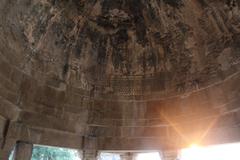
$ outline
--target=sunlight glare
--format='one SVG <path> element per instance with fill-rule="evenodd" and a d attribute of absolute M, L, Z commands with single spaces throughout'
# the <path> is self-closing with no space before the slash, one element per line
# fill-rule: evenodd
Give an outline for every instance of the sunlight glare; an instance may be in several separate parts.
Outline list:
<path fill-rule="evenodd" d="M 158 152 L 154 152 L 150 153 L 141 153 L 137 154 L 136 159 L 137 160 L 161 160 L 160 156 Z"/>
<path fill-rule="evenodd" d="M 197 145 L 191 145 L 191 147 L 186 149 L 183 149 L 181 152 L 181 160 L 240 160 L 240 143 L 236 143 L 234 144 L 230 144 L 211 146 L 205 147 L 201 147 Z"/>

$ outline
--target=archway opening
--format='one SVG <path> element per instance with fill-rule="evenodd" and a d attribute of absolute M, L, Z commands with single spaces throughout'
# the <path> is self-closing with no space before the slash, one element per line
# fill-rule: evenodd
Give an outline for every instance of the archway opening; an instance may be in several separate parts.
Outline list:
<path fill-rule="evenodd" d="M 46 146 L 38 145 L 34 145 L 32 153 L 32 156 L 31 160 L 51 160 L 49 159 L 57 160 L 81 160 L 80 152 L 78 150 L 74 149 L 65 148 L 57 147 Z"/>
<path fill-rule="evenodd" d="M 240 143 L 234 143 L 232 144 L 226 144 L 210 146 L 203 147 L 195 145 L 189 148 L 183 149 L 181 151 L 180 156 L 180 160 L 239 160 L 240 158 Z"/>
<path fill-rule="evenodd" d="M 102 152 L 99 157 L 99 160 L 121 160 L 120 154 L 114 153 L 112 153 Z"/>
<path fill-rule="evenodd" d="M 135 158 L 135 160 L 161 160 L 161 156 L 160 156 L 159 152 L 151 152 L 147 153 L 138 153 Z"/>

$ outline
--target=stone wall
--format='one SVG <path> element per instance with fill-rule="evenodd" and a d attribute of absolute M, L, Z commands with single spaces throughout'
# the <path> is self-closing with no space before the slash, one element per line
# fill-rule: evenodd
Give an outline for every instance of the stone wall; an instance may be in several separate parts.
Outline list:
<path fill-rule="evenodd" d="M 5 158 L 16 142 L 21 141 L 30 143 L 82 149 L 87 153 L 95 153 L 99 150 L 169 150 L 183 147 L 194 141 L 205 144 L 220 143 L 239 141 L 240 103 L 240 50 L 239 46 L 240 31 L 239 2 L 235 1 L 195 0 L 170 1 L 166 0 L 153 0 L 149 1 L 125 0 L 112 1 L 106 0 L 77 1 L 41 0 L 30 0 L 14 1 L 0 0 L 0 156 Z"/>

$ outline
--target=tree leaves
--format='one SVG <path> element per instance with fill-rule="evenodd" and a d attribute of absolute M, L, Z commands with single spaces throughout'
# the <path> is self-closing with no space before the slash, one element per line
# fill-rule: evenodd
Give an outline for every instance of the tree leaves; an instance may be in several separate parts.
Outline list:
<path fill-rule="evenodd" d="M 30 160 L 80 160 L 79 155 L 79 153 L 75 150 L 63 148 L 54 147 L 40 146 L 34 146 L 32 157 L 32 159 Z"/>

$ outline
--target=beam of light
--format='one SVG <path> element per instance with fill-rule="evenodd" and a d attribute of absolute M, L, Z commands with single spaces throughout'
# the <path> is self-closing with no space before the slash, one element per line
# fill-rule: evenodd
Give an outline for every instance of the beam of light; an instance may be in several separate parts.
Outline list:
<path fill-rule="evenodd" d="M 137 154 L 136 159 L 137 160 L 161 160 L 161 158 L 158 152 L 154 152 L 150 153 L 141 153 Z"/>
<path fill-rule="evenodd" d="M 186 136 L 185 135 L 183 131 L 181 131 L 181 129 L 177 127 L 177 123 L 174 123 L 170 118 L 166 116 L 162 113 L 161 114 L 161 115 L 166 121 L 178 134 L 184 141 L 186 143 L 190 143 L 188 142 L 194 141 Z M 207 135 L 212 128 L 217 122 L 220 116 L 221 115 L 215 115 L 213 120 L 211 121 L 210 121 L 209 125 L 205 125 L 207 126 L 205 130 L 203 132 L 198 138 L 197 136 L 195 140 L 197 144 L 200 144 L 202 141 Z"/>
<path fill-rule="evenodd" d="M 180 137 L 182 137 L 185 142 L 189 142 L 189 141 L 185 135 L 181 132 L 181 128 L 180 130 L 173 121 L 162 113 L 161 114 L 161 115 L 173 129 L 177 132 Z"/>
<path fill-rule="evenodd" d="M 198 143 L 202 143 L 200 142 L 206 137 L 208 133 L 217 122 L 220 116 L 221 115 L 217 115 L 209 124 L 206 129 L 201 136 L 198 142 Z"/>
<path fill-rule="evenodd" d="M 233 144 L 229 144 L 212 146 L 204 147 L 194 145 L 189 148 L 181 150 L 180 160 L 240 160 L 240 143 L 237 143 Z"/>

